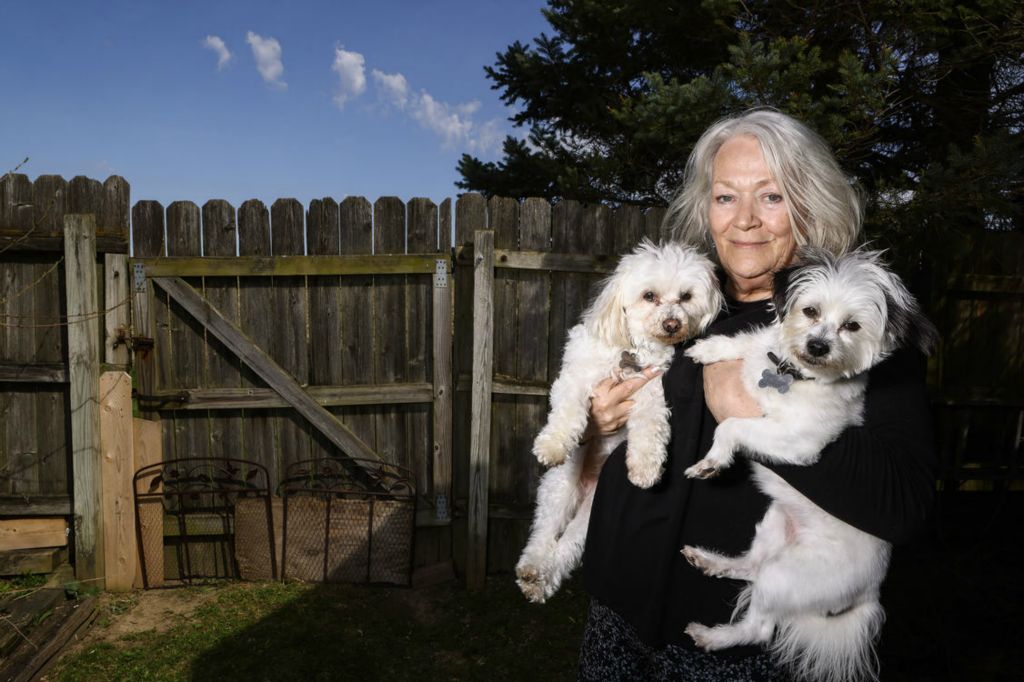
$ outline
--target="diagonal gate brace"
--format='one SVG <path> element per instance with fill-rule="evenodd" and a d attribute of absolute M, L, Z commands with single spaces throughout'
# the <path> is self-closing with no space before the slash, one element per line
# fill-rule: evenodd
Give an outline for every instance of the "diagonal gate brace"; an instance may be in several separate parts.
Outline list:
<path fill-rule="evenodd" d="M 243 332 L 225 317 L 198 292 L 179 277 L 153 277 L 153 281 L 165 291 L 190 314 L 223 343 L 312 425 L 348 456 L 378 461 L 383 461 L 379 455 L 305 391 L 296 380 Z M 376 471 L 372 466 L 357 459 L 351 461 L 366 470 L 371 480 L 376 481 Z"/>

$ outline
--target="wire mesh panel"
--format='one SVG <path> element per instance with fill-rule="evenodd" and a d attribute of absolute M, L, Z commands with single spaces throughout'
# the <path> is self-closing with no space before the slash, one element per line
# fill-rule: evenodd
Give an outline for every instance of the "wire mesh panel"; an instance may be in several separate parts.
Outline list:
<path fill-rule="evenodd" d="M 273 516 L 268 472 L 264 466 L 244 460 L 211 458 L 179 458 L 144 467 L 135 472 L 134 483 L 138 541 L 143 585 L 148 588 L 162 586 L 165 580 L 175 579 L 189 582 L 198 578 L 222 578 L 275 579 L 280 575 L 277 557 L 281 554 L 274 541 Z"/>
<path fill-rule="evenodd" d="M 343 460 L 320 458 L 297 462 L 289 466 L 281 486 L 284 509 L 284 529 L 282 577 L 311 581 L 409 584 L 411 579 L 416 498 L 413 474 L 403 467 L 373 460 Z"/>

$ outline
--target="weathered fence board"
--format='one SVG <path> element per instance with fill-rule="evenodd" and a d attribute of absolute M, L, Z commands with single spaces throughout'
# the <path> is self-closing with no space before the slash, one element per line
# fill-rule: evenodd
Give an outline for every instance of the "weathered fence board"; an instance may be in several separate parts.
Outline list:
<path fill-rule="evenodd" d="M 309 362 L 306 325 L 308 308 L 305 277 L 276 277 L 272 283 L 274 295 L 272 303 L 276 318 L 267 353 L 302 385 L 309 384 Z M 271 252 L 275 257 L 303 255 L 305 250 L 304 239 L 304 209 L 296 199 L 278 199 L 271 206 Z M 274 410 L 278 429 L 279 465 L 284 468 L 296 461 L 311 458 L 311 442 L 308 423 L 293 410 Z"/>
<path fill-rule="evenodd" d="M 202 385 L 204 349 L 206 345 L 202 326 L 172 298 L 167 308 L 165 343 L 162 354 L 164 361 L 160 384 L 161 388 L 176 389 L 194 388 Z M 171 257 L 201 256 L 201 214 L 197 205 L 189 201 L 174 201 L 167 208 L 167 255 Z M 173 457 L 209 456 L 209 437 L 208 414 L 200 412 L 186 414 L 176 413 L 171 419 L 173 426 L 173 447 L 165 452 L 173 453 Z M 202 291 L 202 278 L 187 278 L 186 283 Z"/>
<path fill-rule="evenodd" d="M 272 325 L 268 318 L 273 294 L 271 278 L 258 277 L 248 277 L 239 280 L 240 329 L 261 348 L 269 347 Z M 272 480 L 279 480 L 283 472 L 277 465 L 277 419 L 265 410 L 252 411 L 246 410 L 243 414 L 246 424 L 243 434 L 243 456 L 266 467 Z M 270 256 L 271 250 L 269 213 L 264 204 L 257 200 L 247 200 L 238 210 L 239 254 L 245 256 Z M 242 366 L 242 387 L 261 387 L 265 385 L 248 367 Z"/>
<path fill-rule="evenodd" d="M 238 233 L 234 206 L 223 200 L 209 200 L 202 206 L 203 255 L 207 257 L 236 257 L 237 248 L 236 239 Z M 213 388 L 227 388 L 238 389 L 241 385 L 240 361 L 220 340 L 207 334 L 205 348 L 205 386 Z M 242 410 L 234 409 L 209 414 L 210 455 L 231 458 L 242 458 Z M 240 325 L 238 293 L 238 280 L 234 277 L 205 277 L 204 282 L 204 292 L 207 299 L 233 324 Z"/>
<path fill-rule="evenodd" d="M 378 384 L 404 381 L 408 372 L 408 349 L 406 345 L 406 304 L 407 294 L 404 277 L 399 276 L 379 276 L 374 279 L 374 356 L 375 380 Z M 381 197 L 374 203 L 374 254 L 400 254 L 405 252 L 405 205 L 396 197 Z M 406 425 L 404 417 L 396 408 L 381 408 L 376 417 L 376 450 L 385 461 L 410 466 L 406 447 Z"/>

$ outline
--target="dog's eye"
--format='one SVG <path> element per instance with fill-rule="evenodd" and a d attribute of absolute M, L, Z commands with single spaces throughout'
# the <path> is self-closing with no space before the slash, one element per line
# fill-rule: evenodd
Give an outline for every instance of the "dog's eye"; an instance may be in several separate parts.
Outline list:
<path fill-rule="evenodd" d="M 644 301 L 653 302 L 656 300 L 656 296 L 654 292 L 650 291 L 645 291 L 642 297 Z"/>
<path fill-rule="evenodd" d="M 842 325 L 842 329 L 847 331 L 854 332 L 858 331 L 860 329 L 860 325 L 855 321 L 848 321 Z"/>
<path fill-rule="evenodd" d="M 807 318 L 816 319 L 819 315 L 818 309 L 812 306 L 804 307 L 802 311 Z"/>
<path fill-rule="evenodd" d="M 691 300 L 693 295 L 689 292 L 685 292 L 681 294 L 680 295 L 679 300 L 682 302 L 687 302 Z"/>

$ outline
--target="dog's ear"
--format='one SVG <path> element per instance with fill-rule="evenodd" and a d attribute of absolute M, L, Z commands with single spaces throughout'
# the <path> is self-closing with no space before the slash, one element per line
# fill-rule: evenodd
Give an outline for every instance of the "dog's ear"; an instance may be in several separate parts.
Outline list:
<path fill-rule="evenodd" d="M 926 355 L 931 355 L 940 337 L 936 328 L 921 310 L 919 304 L 906 287 L 900 276 L 884 268 L 884 279 L 881 284 L 887 307 L 886 332 L 886 341 L 891 349 L 907 346 L 915 347 Z"/>
<path fill-rule="evenodd" d="M 713 266 L 709 261 L 707 271 L 707 307 L 705 313 L 700 319 L 698 323 L 697 334 L 703 334 L 711 323 L 718 317 L 725 307 L 725 299 L 722 293 L 718 278 Z"/>
<path fill-rule="evenodd" d="M 917 348 L 925 355 L 931 355 L 940 338 L 936 328 L 921 310 L 917 302 L 905 287 L 899 277 L 893 274 L 890 285 L 884 292 L 887 306 L 886 339 L 891 348 L 910 346 Z"/>
<path fill-rule="evenodd" d="M 630 346 L 627 324 L 624 308 L 626 304 L 622 295 L 623 276 L 617 271 L 608 278 L 602 282 L 600 291 L 585 313 L 583 322 L 591 335 L 601 339 L 610 346 L 626 348 Z"/>
<path fill-rule="evenodd" d="M 784 320 L 787 313 L 787 307 L 788 291 L 790 283 L 794 275 L 800 268 L 800 266 L 791 266 L 778 271 L 773 275 L 772 294 L 772 306 L 779 321 Z"/>

